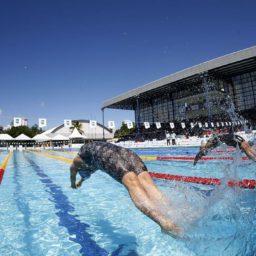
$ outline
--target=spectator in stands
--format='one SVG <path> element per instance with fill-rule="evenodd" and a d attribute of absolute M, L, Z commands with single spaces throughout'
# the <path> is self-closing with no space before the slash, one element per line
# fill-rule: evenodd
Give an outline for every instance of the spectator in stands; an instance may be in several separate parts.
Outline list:
<path fill-rule="evenodd" d="M 171 135 L 170 134 L 168 130 L 166 133 L 166 136 L 167 146 L 171 145 L 170 144 Z"/>
<path fill-rule="evenodd" d="M 173 131 L 171 135 L 172 143 L 172 145 L 176 145 L 176 135 L 174 131 Z"/>

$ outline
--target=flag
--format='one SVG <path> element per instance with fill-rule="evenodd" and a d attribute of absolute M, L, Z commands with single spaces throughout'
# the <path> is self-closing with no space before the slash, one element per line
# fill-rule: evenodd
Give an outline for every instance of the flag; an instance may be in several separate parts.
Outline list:
<path fill-rule="evenodd" d="M 72 120 L 69 120 L 65 119 L 64 122 L 64 127 L 71 127 L 72 125 Z"/>
<path fill-rule="evenodd" d="M 113 121 L 108 121 L 108 128 L 111 129 L 115 129 L 115 122 Z"/>
<path fill-rule="evenodd" d="M 133 127 L 133 122 L 131 121 L 127 121 L 126 124 L 128 129 L 132 129 Z"/>
<path fill-rule="evenodd" d="M 39 128 L 42 128 L 47 126 L 47 119 L 43 118 L 39 118 L 38 120 L 38 124 Z"/>
<path fill-rule="evenodd" d="M 156 127 L 157 129 L 161 128 L 161 123 L 160 122 L 156 122 Z"/>
<path fill-rule="evenodd" d="M 170 122 L 170 126 L 173 130 L 174 128 L 175 127 L 173 122 Z"/>
<path fill-rule="evenodd" d="M 97 126 L 97 121 L 93 120 L 90 120 L 90 128 L 96 128 Z"/>
<path fill-rule="evenodd" d="M 184 130 L 185 126 L 185 123 L 183 122 L 181 122 L 181 126 Z"/>
<path fill-rule="evenodd" d="M 21 126 L 22 120 L 22 118 L 16 117 L 14 117 L 13 120 L 13 126 L 16 127 Z"/>
<path fill-rule="evenodd" d="M 145 129 L 151 128 L 150 127 L 150 123 L 148 122 L 144 122 L 144 125 Z"/>
<path fill-rule="evenodd" d="M 194 123 L 192 122 L 190 124 L 192 129 L 194 127 Z"/>

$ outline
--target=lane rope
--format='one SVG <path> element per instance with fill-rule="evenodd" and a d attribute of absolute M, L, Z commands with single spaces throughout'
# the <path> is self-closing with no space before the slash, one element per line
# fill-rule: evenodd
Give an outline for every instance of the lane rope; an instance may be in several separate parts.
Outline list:
<path fill-rule="evenodd" d="M 194 161 L 195 158 L 192 156 L 146 156 L 142 155 L 139 157 L 143 160 L 150 160 L 167 161 Z M 217 157 L 209 156 L 205 156 L 201 158 L 200 157 L 200 161 L 218 160 L 235 160 L 235 158 L 233 157 L 228 156 L 224 157 Z M 241 157 L 241 160 L 245 161 L 250 159 L 247 157 Z"/>
<path fill-rule="evenodd" d="M 192 183 L 207 185 L 221 185 L 221 179 L 217 178 L 207 178 L 191 176 L 178 175 L 166 174 L 160 173 L 150 172 L 151 177 L 155 178 L 168 180 L 172 181 L 176 181 Z M 241 188 L 255 189 L 256 187 L 256 180 L 251 180 L 247 179 L 241 180 L 234 180 L 236 179 L 228 181 L 227 185 L 231 187 L 233 187 L 237 186 Z"/>

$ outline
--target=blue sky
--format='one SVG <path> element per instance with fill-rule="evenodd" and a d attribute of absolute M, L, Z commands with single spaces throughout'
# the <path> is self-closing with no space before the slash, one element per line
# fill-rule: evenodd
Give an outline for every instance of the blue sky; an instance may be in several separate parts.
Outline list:
<path fill-rule="evenodd" d="M 63 119 L 92 119 L 102 122 L 101 106 L 104 101 L 132 89 L 175 72 L 210 59 L 239 50 L 256 45 L 256 17 L 255 13 L 256 2 L 252 0 L 221 0 L 178 0 L 174 1 L 112 0 L 0 0 L 0 125 L 8 125 L 14 116 L 26 117 L 29 121 L 29 127 L 38 122 L 38 118 L 48 118 L 48 129 L 63 123 Z M 108 109 L 105 113 L 105 121 L 113 120 L 120 124 L 122 120 L 129 119 L 135 120 L 131 111 L 120 111 Z"/>

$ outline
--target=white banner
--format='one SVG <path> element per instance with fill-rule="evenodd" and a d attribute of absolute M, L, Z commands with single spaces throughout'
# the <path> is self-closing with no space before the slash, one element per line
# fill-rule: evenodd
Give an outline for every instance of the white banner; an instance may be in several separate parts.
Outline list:
<path fill-rule="evenodd" d="M 181 122 L 181 126 L 184 130 L 185 126 L 185 123 L 183 122 Z"/>
<path fill-rule="evenodd" d="M 97 121 L 95 120 L 90 120 L 90 121 L 89 125 L 90 123 L 90 128 L 96 128 L 97 126 Z"/>
<path fill-rule="evenodd" d="M 206 121 L 205 125 L 206 129 L 208 127 L 208 123 Z"/>
<path fill-rule="evenodd" d="M 194 128 L 194 123 L 192 121 L 190 124 L 191 128 Z"/>
<path fill-rule="evenodd" d="M 108 128 L 111 129 L 115 129 L 115 122 L 113 121 L 108 121 Z"/>
<path fill-rule="evenodd" d="M 198 124 L 199 128 L 202 128 L 202 123 L 200 121 Z"/>
<path fill-rule="evenodd" d="M 211 126 L 214 127 L 214 123 L 212 122 L 211 121 Z"/>
<path fill-rule="evenodd" d="M 23 125 L 22 124 L 22 118 L 18 117 L 14 117 L 13 120 L 13 126 L 16 127 Z"/>
<path fill-rule="evenodd" d="M 229 123 L 230 127 L 232 125 L 230 121 Z"/>
<path fill-rule="evenodd" d="M 38 120 L 38 124 L 39 128 L 42 128 L 47 126 L 47 119 L 43 118 L 39 118 Z"/>
<path fill-rule="evenodd" d="M 160 122 L 156 122 L 156 128 L 159 129 L 161 128 L 161 123 Z"/>
<path fill-rule="evenodd" d="M 133 122 L 131 121 L 127 121 L 126 124 L 128 129 L 132 129 L 133 127 Z"/>
<path fill-rule="evenodd" d="M 173 130 L 174 128 L 175 127 L 173 122 L 170 122 L 170 126 Z"/>
<path fill-rule="evenodd" d="M 222 127 L 224 127 L 224 122 L 221 122 Z"/>
<path fill-rule="evenodd" d="M 66 119 L 64 121 L 64 127 L 71 127 L 72 125 L 72 120 Z"/>
<path fill-rule="evenodd" d="M 144 125 L 145 129 L 149 129 L 150 127 L 150 123 L 148 122 L 144 122 Z"/>
<path fill-rule="evenodd" d="M 219 127 L 219 123 L 217 121 L 216 126 Z"/>

